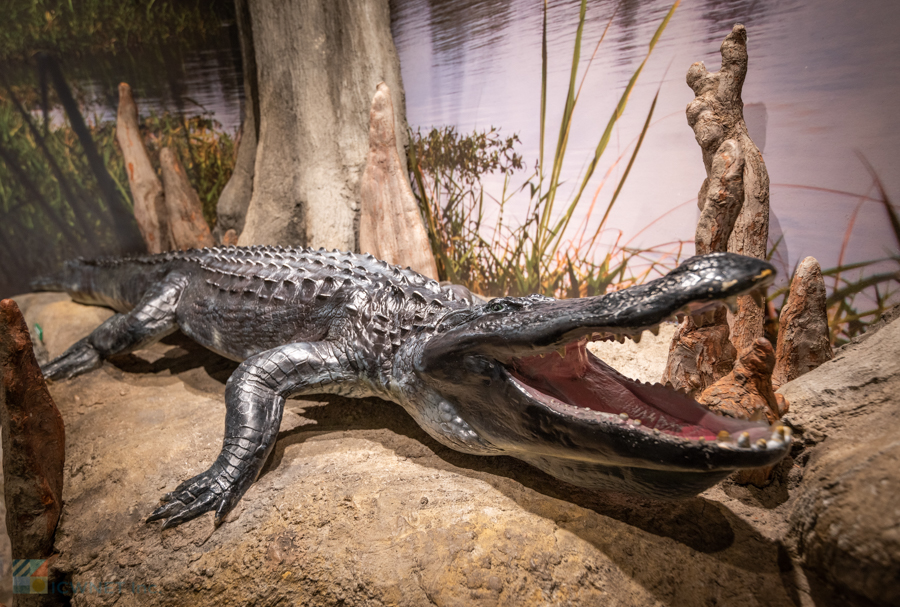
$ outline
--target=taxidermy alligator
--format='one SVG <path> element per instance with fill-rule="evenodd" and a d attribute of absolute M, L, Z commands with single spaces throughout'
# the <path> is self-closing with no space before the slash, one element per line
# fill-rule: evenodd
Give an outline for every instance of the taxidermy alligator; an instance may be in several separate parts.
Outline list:
<path fill-rule="evenodd" d="M 68 291 L 76 302 L 108 306 L 119 312 L 42 369 L 47 380 L 73 377 L 98 367 L 104 358 L 138 349 L 178 329 L 205 347 L 241 363 L 226 384 L 226 431 L 222 451 L 209 469 L 179 485 L 147 520 L 165 519 L 164 529 L 214 510 L 217 525 L 254 482 L 274 446 L 286 397 L 314 393 L 332 393 L 352 397 L 376 396 L 399 403 L 438 442 L 466 453 L 514 456 L 570 484 L 661 497 L 689 497 L 713 485 L 735 469 L 771 465 L 788 452 L 791 432 L 785 427 L 719 416 L 680 392 L 626 378 L 585 350 L 588 339 L 636 339 L 678 313 L 704 313 L 771 282 L 775 268 L 762 260 L 726 253 L 693 257 L 667 275 L 646 284 L 595 297 L 561 300 L 540 296 L 497 298 L 481 304 L 463 287 L 447 286 L 369 256 L 333 251 L 257 246 L 212 248 L 129 258 L 71 261 L 59 277 L 37 281 L 34 288 Z"/>

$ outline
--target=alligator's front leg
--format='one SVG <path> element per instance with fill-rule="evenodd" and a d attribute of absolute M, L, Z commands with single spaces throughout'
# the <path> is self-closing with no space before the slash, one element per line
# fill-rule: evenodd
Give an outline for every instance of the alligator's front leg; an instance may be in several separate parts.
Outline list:
<path fill-rule="evenodd" d="M 222 450 L 212 466 L 206 471 L 180 484 L 174 491 L 162 497 L 163 504 L 148 518 L 148 522 L 165 519 L 164 529 L 194 518 L 207 511 L 215 510 L 215 525 L 219 524 L 256 479 L 272 450 L 281 421 L 285 399 L 296 394 L 343 391 L 336 387 L 342 382 L 354 383 L 358 378 L 344 355 L 330 342 L 288 344 L 261 353 L 244 361 L 228 380 L 225 395 L 227 409 L 225 435 Z"/>
<path fill-rule="evenodd" d="M 129 313 L 113 315 L 89 335 L 74 344 L 61 355 L 42 367 L 45 379 L 52 380 L 77 376 L 99 367 L 103 360 L 113 355 L 125 353 L 138 349 L 162 338 L 176 330 L 176 307 L 188 278 L 181 274 L 171 274 L 162 281 L 149 288 L 141 300 Z"/>

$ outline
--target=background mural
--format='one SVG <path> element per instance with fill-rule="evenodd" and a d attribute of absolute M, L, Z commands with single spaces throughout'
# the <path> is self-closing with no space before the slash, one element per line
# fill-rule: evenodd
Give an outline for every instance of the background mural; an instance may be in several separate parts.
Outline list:
<path fill-rule="evenodd" d="M 679 5 L 649 56 L 648 43 L 673 4 L 663 0 L 589 1 L 578 64 L 579 100 L 572 117 L 568 149 L 560 174 L 559 209 L 574 197 L 608 119 L 642 61 L 646 61 L 595 171 L 571 217 L 564 242 L 555 253 L 564 264 L 566 254 L 594 269 L 613 259 L 627 262 L 627 271 L 600 287 L 692 253 L 697 191 L 704 175 L 699 149 L 683 113 L 693 95 L 683 80 L 689 64 L 700 59 L 717 70 L 719 40 L 739 21 L 749 30 L 750 70 L 743 90 L 749 131 L 764 154 L 772 181 L 770 247 L 785 280 L 800 259 L 813 254 L 825 268 L 849 267 L 826 278 L 829 288 L 846 289 L 873 275 L 883 277 L 848 303 L 853 318 L 884 306 L 896 288 L 898 237 L 884 201 L 900 190 L 900 178 L 894 167 L 900 146 L 896 101 L 900 92 L 900 42 L 893 34 L 900 6 L 887 0 L 870 2 L 862 9 L 842 1 L 802 2 L 690 0 Z M 110 6 L 102 0 L 80 3 L 76 13 L 64 2 L 26 2 L 12 1 L 12 25 L 0 35 L 0 55 L 4 67 L 0 84 L 0 290 L 4 296 L 26 290 L 30 275 L 53 270 L 66 257 L 116 252 L 135 245 L 115 233 L 112 198 L 131 204 L 124 170 L 113 139 L 118 82 L 128 82 L 134 91 L 152 157 L 164 144 L 177 147 L 211 224 L 215 222 L 215 202 L 229 176 L 240 134 L 243 88 L 233 5 L 228 1 L 149 2 Z M 479 201 L 482 218 L 474 228 L 490 243 L 506 245 L 534 209 L 528 186 L 539 157 L 541 82 L 547 98 L 545 155 L 552 157 L 565 102 L 579 17 L 577 0 L 547 3 L 547 75 L 542 81 L 542 2 L 531 0 L 391 0 L 393 31 L 404 78 L 408 121 L 423 160 L 424 182 L 441 204 L 447 188 L 428 170 L 429 146 L 472 144 L 495 161 L 469 166 L 465 194 Z M 44 48 L 57 58 L 112 179 L 113 193 L 103 192 L 47 74 L 38 69 L 38 52 Z M 608 208 L 608 219 L 592 238 Z"/>

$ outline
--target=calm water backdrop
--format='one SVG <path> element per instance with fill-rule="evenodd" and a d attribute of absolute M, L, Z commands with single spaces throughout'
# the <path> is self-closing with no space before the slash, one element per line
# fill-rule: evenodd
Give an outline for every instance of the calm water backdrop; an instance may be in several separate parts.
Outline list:
<path fill-rule="evenodd" d="M 691 63 L 702 60 L 711 71 L 720 68 L 719 45 L 735 23 L 744 23 L 749 33 L 750 66 L 743 93 L 749 132 L 763 152 L 772 183 L 772 241 L 784 237 L 778 251 L 788 268 L 807 255 L 815 255 L 825 268 L 837 264 L 846 228 L 864 195 L 875 196 L 871 178 L 856 154 L 861 153 L 872 163 L 891 194 L 900 194 L 900 103 L 900 38 L 895 33 L 900 20 L 900 1 L 878 0 L 856 3 L 843 0 L 683 0 L 643 72 L 588 192 L 595 192 L 608 168 L 622 154 L 630 154 L 657 89 L 661 90 L 652 125 L 609 222 L 630 239 L 657 218 L 675 209 L 631 241 L 634 246 L 651 246 L 677 238 L 692 239 L 697 216 L 696 195 L 705 175 L 698 146 L 683 114 L 693 95 L 684 79 Z M 541 0 L 393 0 L 394 35 L 401 61 L 409 124 L 414 128 L 454 124 L 461 133 L 495 126 L 520 135 L 522 153 L 530 164 L 538 158 L 541 69 Z M 590 157 L 623 89 L 645 55 L 650 38 L 673 2 L 664 0 L 626 0 L 620 3 L 610 30 L 591 66 L 578 106 L 563 178 L 573 185 Z M 565 100 L 580 1 L 558 0 L 549 2 L 549 73 L 547 154 L 552 153 Z M 887 248 L 897 249 L 882 206 L 866 200 L 859 210 L 844 262 L 884 257 Z M 580 66 L 584 68 L 617 4 L 614 0 L 590 0 Z M 599 192 L 597 222 L 615 187 L 615 177 Z M 620 174 L 627 162 L 621 162 L 612 175 Z"/>

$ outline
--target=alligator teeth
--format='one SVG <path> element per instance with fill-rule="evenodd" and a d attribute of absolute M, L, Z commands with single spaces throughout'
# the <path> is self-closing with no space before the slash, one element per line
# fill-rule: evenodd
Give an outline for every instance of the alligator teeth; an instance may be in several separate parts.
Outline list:
<path fill-rule="evenodd" d="M 625 340 L 624 336 L 620 334 L 616 334 L 615 337 L 615 341 L 620 344 L 623 344 Z"/>
<path fill-rule="evenodd" d="M 635 426 L 640 426 L 642 423 L 643 422 L 639 419 L 636 419 L 631 423 Z"/>
<path fill-rule="evenodd" d="M 691 314 L 691 318 L 695 325 L 699 327 L 703 326 L 705 324 L 704 321 L 705 315 L 702 313 L 695 313 Z"/>
<path fill-rule="evenodd" d="M 748 448 L 750 445 L 749 436 L 749 432 L 742 432 L 739 436 L 737 441 L 737 445 L 742 448 Z"/>
<path fill-rule="evenodd" d="M 675 316 L 677 320 L 678 323 L 682 323 L 684 320 L 686 316 L 684 313 L 677 313 Z"/>
<path fill-rule="evenodd" d="M 623 412 L 619 414 L 619 418 L 624 421 L 627 421 L 629 418 L 628 414 Z"/>
<path fill-rule="evenodd" d="M 792 433 L 792 429 L 789 427 L 784 425 L 776 426 L 775 431 L 777 433 L 786 440 L 790 440 Z"/>
<path fill-rule="evenodd" d="M 726 306 L 732 314 L 736 313 L 738 311 L 738 307 L 737 296 L 727 298 L 724 302 Z"/>
<path fill-rule="evenodd" d="M 761 438 L 756 441 L 756 442 L 754 446 L 758 448 L 763 450 L 767 449 L 767 442 L 765 439 Z"/>
<path fill-rule="evenodd" d="M 703 313 L 703 324 L 706 325 L 713 323 L 715 320 L 716 310 L 711 310 Z"/>
<path fill-rule="evenodd" d="M 750 294 L 754 301 L 758 307 L 762 308 L 764 307 L 765 299 L 763 293 L 758 289 L 751 292 Z"/>
<path fill-rule="evenodd" d="M 701 444 L 705 444 L 705 437 L 699 437 L 698 439 L 698 443 Z"/>
<path fill-rule="evenodd" d="M 725 430 L 723 430 L 718 433 L 717 437 L 717 441 L 722 442 L 726 442 L 730 441 L 731 437 L 730 433 Z"/>
<path fill-rule="evenodd" d="M 653 432 L 655 435 L 659 435 L 660 434 L 660 430 L 654 427 Z"/>
<path fill-rule="evenodd" d="M 564 359 L 566 355 L 566 346 L 562 346 L 556 350 L 556 352 L 560 357 Z"/>
<path fill-rule="evenodd" d="M 654 336 L 658 336 L 660 331 L 660 329 L 659 325 L 652 326 L 649 330 Z"/>
<path fill-rule="evenodd" d="M 632 340 L 636 343 L 640 343 L 640 342 L 642 338 L 642 333 L 638 333 L 638 334 L 631 336 Z"/>

